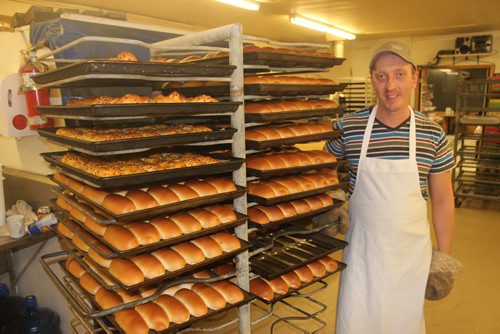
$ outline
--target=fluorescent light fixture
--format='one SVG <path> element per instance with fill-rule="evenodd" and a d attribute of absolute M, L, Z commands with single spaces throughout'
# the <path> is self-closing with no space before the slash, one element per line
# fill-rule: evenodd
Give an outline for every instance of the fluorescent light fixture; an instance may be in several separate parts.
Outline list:
<path fill-rule="evenodd" d="M 258 11 L 260 8 L 260 4 L 256 2 L 247 0 L 216 0 L 216 1 L 230 5 L 253 11 Z"/>
<path fill-rule="evenodd" d="M 353 40 L 357 37 L 354 34 L 335 28 L 332 26 L 321 23 L 296 15 L 292 15 L 290 18 L 290 22 L 301 26 L 320 31 L 345 39 Z"/>

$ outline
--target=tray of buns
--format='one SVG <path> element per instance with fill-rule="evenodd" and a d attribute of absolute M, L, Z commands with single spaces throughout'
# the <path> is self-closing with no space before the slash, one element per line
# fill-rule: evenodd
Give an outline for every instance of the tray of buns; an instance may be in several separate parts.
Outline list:
<path fill-rule="evenodd" d="M 41 155 L 52 167 L 78 179 L 91 186 L 99 188 L 113 188 L 125 186 L 134 186 L 176 179 L 188 178 L 234 171 L 240 167 L 245 159 L 214 155 L 203 155 L 195 153 L 188 153 L 166 152 L 162 150 L 130 154 L 125 157 L 119 156 L 104 156 L 96 157 L 75 152 L 55 152 L 41 153 Z"/>
<path fill-rule="evenodd" d="M 156 185 L 146 188 L 133 188 L 127 191 L 109 192 L 94 188 L 61 173 L 57 173 L 48 177 L 63 188 L 75 194 L 77 198 L 81 199 L 92 206 L 98 212 L 106 219 L 100 223 L 123 221 L 146 220 L 162 214 L 168 214 L 183 210 L 227 201 L 241 196 L 246 192 L 245 188 L 236 185 L 231 181 L 225 178 L 209 178 L 204 180 L 194 179 L 185 182 Z"/>
<path fill-rule="evenodd" d="M 251 244 L 235 237 L 231 234 L 226 232 L 220 232 L 167 247 L 161 248 L 152 252 L 133 256 L 129 258 L 115 258 L 109 259 L 101 256 L 89 245 L 92 244 L 105 252 L 110 250 L 88 233 L 82 230 L 75 222 L 68 220 L 64 224 L 58 225 L 56 229 L 61 238 L 61 242 L 65 249 L 69 251 L 79 250 L 86 259 L 95 267 L 110 277 L 112 281 L 127 291 L 135 291 L 141 288 L 150 287 L 169 279 L 197 270 L 201 268 L 230 258 L 250 248 Z M 72 224 L 74 229 L 81 229 L 80 235 L 85 235 L 85 239 L 90 240 L 90 244 L 66 227 Z"/>
<path fill-rule="evenodd" d="M 175 117 L 198 116 L 231 114 L 235 112 L 241 103 L 237 102 L 220 102 L 212 103 L 162 103 L 130 104 L 98 104 L 86 106 L 72 105 L 74 106 L 37 106 L 40 114 L 50 117 L 56 117 L 68 119 L 97 120 L 102 120 L 130 118 L 140 118 L 163 117 L 161 118 Z"/>
<path fill-rule="evenodd" d="M 347 246 L 347 242 L 331 237 L 320 232 L 315 232 L 302 235 L 298 234 L 275 237 L 269 234 L 249 239 L 256 249 L 267 245 L 272 242 L 271 248 L 250 258 L 251 267 L 253 272 L 260 275 L 265 279 L 270 280 L 280 276 L 291 270 L 297 269 L 322 258 Z M 286 231 L 292 232 L 299 229 L 292 226 L 287 226 Z"/>
<path fill-rule="evenodd" d="M 286 223 L 289 223 L 308 218 L 333 209 L 343 203 L 339 200 L 334 202 L 332 198 L 326 194 L 317 195 L 269 206 L 259 205 L 248 208 L 249 224 L 250 226 L 260 229 L 270 229 Z"/>
<path fill-rule="evenodd" d="M 273 279 L 269 280 L 259 277 L 250 280 L 250 292 L 255 295 L 257 299 L 267 304 L 272 304 L 284 298 L 294 295 L 300 295 L 299 291 L 313 284 L 341 271 L 346 268 L 346 264 L 337 261 L 327 256 L 308 265 L 300 267 L 292 271 L 290 271 Z"/>
<path fill-rule="evenodd" d="M 248 201 L 268 206 L 280 203 L 299 199 L 310 196 L 316 195 L 345 186 L 338 181 L 338 177 L 329 170 L 323 170 L 323 171 L 305 174 L 301 174 L 274 178 L 261 180 L 260 182 L 247 182 L 248 192 Z"/>
<path fill-rule="evenodd" d="M 246 165 L 247 163 L 247 175 L 265 178 L 299 173 L 312 170 L 319 170 L 325 168 L 333 168 L 337 167 L 337 160 L 335 156 L 325 151 L 317 150 L 311 150 L 309 151 L 277 152 L 277 153 L 256 154 L 247 156 Z"/>
<path fill-rule="evenodd" d="M 231 65 L 210 65 L 186 63 L 182 64 L 174 64 L 158 62 L 121 61 L 107 60 L 85 60 L 61 67 L 57 69 L 42 73 L 33 76 L 33 81 L 38 85 L 71 86 L 126 86 L 143 85 L 155 81 L 164 81 L 169 77 L 226 77 L 232 74 L 236 67 Z"/>
<path fill-rule="evenodd" d="M 55 143 L 80 152 L 92 155 L 104 155 L 128 153 L 132 153 L 160 147 L 167 145 L 189 144 L 190 143 L 231 139 L 236 130 L 231 128 L 223 128 L 211 126 L 192 125 L 182 124 L 174 125 L 160 124 L 135 127 L 105 128 L 100 127 L 94 128 L 43 128 L 37 130 L 39 135 Z"/>
<path fill-rule="evenodd" d="M 85 295 L 87 300 L 91 303 L 92 318 L 106 318 L 116 327 L 127 333 L 171 333 L 176 332 L 190 325 L 194 322 L 229 310 L 235 307 L 248 303 L 256 297 L 241 289 L 227 280 L 219 278 L 202 279 L 194 278 L 183 279 L 184 284 L 170 287 L 163 291 L 155 289 L 138 293 L 131 293 L 120 290 L 113 291 L 108 290 L 97 281 L 93 280 L 85 270 L 71 255 L 57 258 L 58 269 L 62 270 L 78 290 L 77 295 Z M 48 261 L 53 254 L 49 254 L 43 257 L 42 262 Z M 57 282 L 60 286 L 64 284 L 62 280 Z M 70 297 L 70 302 L 74 300 Z"/>
<path fill-rule="evenodd" d="M 57 203 L 59 207 L 64 206 L 64 215 L 78 224 L 79 228 L 73 228 L 74 224 L 67 224 L 67 227 L 89 244 L 97 253 L 105 258 L 127 257 L 151 251 L 164 247 L 224 230 L 230 230 L 246 222 L 247 216 L 233 212 L 229 206 L 217 205 L 177 213 L 169 216 L 160 216 L 148 221 L 137 221 L 129 224 L 125 223 L 108 224 L 102 225 L 97 223 L 88 215 L 81 211 L 75 205 L 68 210 L 70 204 L 63 197 L 59 197 Z M 91 244 L 91 240 L 85 240 L 85 235 L 79 235 L 82 229 L 111 250 L 105 252 Z"/>

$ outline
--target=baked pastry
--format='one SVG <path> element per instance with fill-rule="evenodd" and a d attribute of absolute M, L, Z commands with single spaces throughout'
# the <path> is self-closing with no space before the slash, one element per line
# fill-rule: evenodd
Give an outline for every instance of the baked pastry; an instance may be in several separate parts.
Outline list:
<path fill-rule="evenodd" d="M 258 102 L 245 103 L 245 113 L 252 114 L 261 114 L 274 113 L 295 111 L 299 110 L 301 111 L 317 109 L 333 109 L 338 108 L 338 104 L 336 102 L 328 100 L 308 100 L 304 101 L 290 100 L 286 100 L 284 101 Z"/>
<path fill-rule="evenodd" d="M 330 132 L 332 131 L 331 125 L 324 123 L 305 123 L 303 124 L 268 125 L 248 128 L 245 133 L 245 139 L 255 141 L 264 141 L 289 138 L 300 136 L 312 135 Z"/>

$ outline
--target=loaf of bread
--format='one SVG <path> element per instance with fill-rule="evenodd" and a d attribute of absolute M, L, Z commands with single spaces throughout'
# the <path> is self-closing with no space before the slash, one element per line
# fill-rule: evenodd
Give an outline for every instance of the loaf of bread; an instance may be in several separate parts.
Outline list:
<path fill-rule="evenodd" d="M 260 297 L 265 300 L 269 301 L 274 299 L 274 292 L 273 290 L 267 282 L 263 279 L 259 277 L 258 278 L 252 279 L 250 282 L 250 291 L 251 293 Z"/>
<path fill-rule="evenodd" d="M 328 256 L 326 256 L 318 260 L 321 264 L 325 266 L 326 271 L 330 273 L 338 270 L 338 262 L 330 257 Z"/>
<path fill-rule="evenodd" d="M 305 191 L 323 188 L 329 186 L 337 185 L 339 181 L 336 175 L 325 169 L 319 172 L 274 178 L 257 182 L 248 182 L 247 185 L 249 194 L 265 198 L 272 198 L 299 193 Z M 298 183 L 300 187 L 294 187 L 290 185 L 290 182 L 294 182 Z M 279 188 L 275 185 L 280 184 Z M 317 200 L 322 203 L 322 200 Z M 301 192 L 300 189 L 304 189 Z"/>
<path fill-rule="evenodd" d="M 322 123 L 303 123 L 299 124 L 270 125 L 252 127 L 245 130 L 245 140 L 258 141 L 263 141 L 283 139 L 303 136 L 314 135 L 325 133 L 332 132 L 332 128 L 330 124 Z"/>
<path fill-rule="evenodd" d="M 303 111 L 319 109 L 333 109 L 338 108 L 338 104 L 336 102 L 328 100 L 308 100 L 304 101 L 294 100 L 285 100 L 283 101 L 257 102 L 253 102 L 245 103 L 245 113 L 252 114 L 263 114 L 285 112 L 299 111 Z"/>
<path fill-rule="evenodd" d="M 290 152 L 267 154 L 252 155 L 247 157 L 247 167 L 253 169 L 266 171 L 268 170 L 307 166 L 311 166 L 328 163 L 334 163 L 337 161 L 334 155 L 328 152 L 319 150 L 313 150 L 311 151 L 306 151 Z M 297 158 L 298 155 L 301 158 Z"/>
<path fill-rule="evenodd" d="M 207 306 L 209 308 L 213 310 L 218 310 L 224 308 L 226 305 L 226 301 L 222 295 L 215 289 L 205 284 L 198 283 L 193 285 L 191 289 L 197 294 L 198 294 L 203 301 Z"/>
<path fill-rule="evenodd" d="M 91 202 L 104 208 L 115 214 L 124 214 L 144 209 L 146 207 L 150 207 L 151 203 L 160 206 L 176 204 L 187 199 L 203 197 L 198 195 L 196 191 L 200 191 L 194 184 L 192 188 L 181 183 L 137 189 L 142 191 L 141 195 L 148 194 L 142 198 L 137 198 L 138 192 L 130 193 L 130 196 L 134 195 L 131 199 L 128 192 L 120 192 L 112 193 L 100 190 L 84 184 L 58 172 L 54 174 L 54 179 L 61 184 L 66 186 L 75 192 L 83 196 Z M 217 190 L 217 194 L 231 192 L 237 190 L 235 185 L 229 178 L 208 178 L 203 182 L 211 184 Z M 172 190 L 178 200 L 173 203 L 172 198 L 160 197 L 155 197 L 159 192 L 160 187 L 166 190 Z"/>

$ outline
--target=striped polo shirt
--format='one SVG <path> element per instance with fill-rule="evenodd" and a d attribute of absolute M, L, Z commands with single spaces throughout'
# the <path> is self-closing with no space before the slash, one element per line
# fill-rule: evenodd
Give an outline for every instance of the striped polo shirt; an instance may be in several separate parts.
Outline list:
<path fill-rule="evenodd" d="M 416 131 L 417 146 L 416 151 L 421 190 L 424 198 L 428 198 L 428 175 L 440 173 L 451 170 L 454 166 L 454 158 L 445 134 L 441 127 L 419 111 L 415 111 Z M 372 107 L 343 116 L 333 127 L 344 131 L 341 137 L 327 142 L 324 148 L 340 159 L 345 159 L 349 162 L 350 194 L 354 190 L 361 147 L 367 123 Z M 367 156 L 372 158 L 389 159 L 409 159 L 409 135 L 410 117 L 404 122 L 396 128 L 391 128 L 381 123 L 375 119 L 368 148 Z"/>

